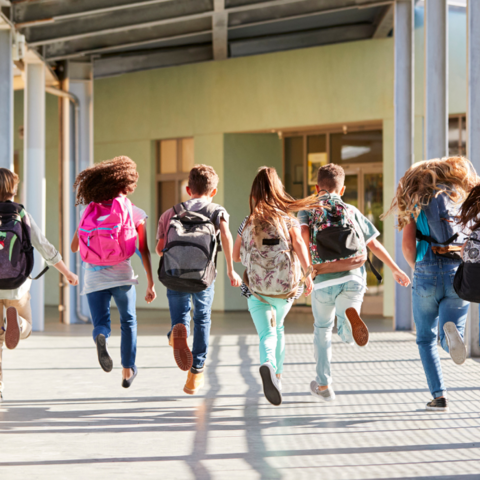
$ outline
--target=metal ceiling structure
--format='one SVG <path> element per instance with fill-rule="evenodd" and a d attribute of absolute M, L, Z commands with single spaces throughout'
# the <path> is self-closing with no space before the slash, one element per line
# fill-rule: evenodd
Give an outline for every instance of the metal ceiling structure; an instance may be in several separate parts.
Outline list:
<path fill-rule="evenodd" d="M 36 50 L 54 69 L 57 62 L 65 60 L 93 62 L 95 79 L 124 73 L 175 65 L 245 56 L 336 43 L 389 36 L 393 27 L 393 1 L 363 0 L 84 0 L 12 0 L 10 8 L 4 7 L 2 11 L 15 26 L 16 30 L 25 36 L 28 48 Z"/>

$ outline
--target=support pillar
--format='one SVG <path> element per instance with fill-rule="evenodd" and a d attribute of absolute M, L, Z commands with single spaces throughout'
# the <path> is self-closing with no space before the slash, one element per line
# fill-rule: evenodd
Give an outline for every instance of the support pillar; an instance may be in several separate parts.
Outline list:
<path fill-rule="evenodd" d="M 480 3 L 476 0 L 468 0 L 467 7 L 467 157 L 470 159 L 478 173 L 480 170 L 480 31 L 478 27 L 480 20 Z M 466 336 L 466 341 L 468 353 L 472 356 L 480 358 L 479 308 L 478 304 L 471 304 L 467 321 Z"/>
<path fill-rule="evenodd" d="M 26 208 L 44 234 L 46 225 L 46 190 L 45 167 L 45 66 L 40 63 L 26 63 L 25 68 L 24 127 L 24 161 L 25 203 Z M 44 331 L 44 276 L 33 282 L 31 289 L 32 325 L 34 331 Z M 39 253 L 35 251 L 35 264 L 32 277 L 44 269 L 44 261 Z"/>
<path fill-rule="evenodd" d="M 395 62 L 394 85 L 394 122 L 395 136 L 394 140 L 395 160 L 395 185 L 397 185 L 400 179 L 413 162 L 414 144 L 413 140 L 414 126 L 414 89 L 413 75 L 414 63 L 414 7 L 413 0 L 397 0 L 395 4 L 394 27 L 394 46 Z M 405 288 L 395 283 L 395 308 L 394 321 L 396 330 L 411 330 L 413 326 L 411 288 Z M 395 237 L 395 260 L 401 269 L 411 276 L 411 269 L 404 258 L 402 251 L 402 233 L 397 231 Z"/>
<path fill-rule="evenodd" d="M 9 26 L 5 25 L 5 29 L 0 22 L 0 167 L 7 168 L 13 171 L 13 72 L 12 49 L 12 34 Z"/>
<path fill-rule="evenodd" d="M 448 4 L 447 0 L 425 1 L 425 83 L 424 87 L 425 97 L 425 159 L 441 158 L 448 154 Z"/>
<path fill-rule="evenodd" d="M 70 111 L 73 115 L 71 134 L 71 160 L 70 164 L 71 186 L 73 184 L 76 174 L 93 164 L 93 71 L 91 63 L 68 62 L 68 91 L 78 99 L 78 113 L 74 113 L 74 107 L 70 102 Z M 86 296 L 79 296 L 79 287 L 69 287 L 70 310 L 65 316 L 65 321 L 71 323 L 85 322 L 89 320 L 90 313 Z M 68 203 L 68 211 L 71 219 L 68 226 L 66 224 L 64 232 L 72 239 L 81 214 L 83 207 L 75 207 L 75 195 L 71 188 L 64 191 L 69 198 L 64 200 Z M 83 285 L 83 274 L 79 254 L 70 253 L 69 263 L 72 270 L 76 272 L 79 277 L 80 285 Z"/>

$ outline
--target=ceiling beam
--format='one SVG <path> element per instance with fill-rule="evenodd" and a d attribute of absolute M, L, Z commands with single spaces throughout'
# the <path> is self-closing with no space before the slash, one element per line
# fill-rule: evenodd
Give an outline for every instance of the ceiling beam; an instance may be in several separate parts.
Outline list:
<path fill-rule="evenodd" d="M 394 20 L 394 7 L 392 3 L 384 9 L 381 13 L 376 23 L 376 28 L 372 38 L 386 38 L 393 28 Z"/>
<path fill-rule="evenodd" d="M 171 43 L 181 44 L 183 40 L 185 45 L 187 43 L 210 43 L 212 36 L 212 30 L 205 30 L 203 31 L 160 38 L 156 38 L 148 40 L 136 42 L 125 43 L 112 46 L 98 48 L 94 49 L 84 50 L 80 52 L 71 53 L 57 56 L 46 57 L 46 60 L 50 62 L 94 55 L 102 55 L 112 53 L 116 53 L 119 51 L 126 51 L 135 49 L 140 47 L 147 48 L 175 46 Z"/>
<path fill-rule="evenodd" d="M 246 56 L 309 47 L 371 38 L 374 30 L 374 26 L 370 24 L 361 24 L 359 25 L 352 25 L 318 29 L 279 35 L 275 35 L 234 41 L 230 42 L 230 51 L 232 57 Z"/>
<path fill-rule="evenodd" d="M 211 46 L 199 46 L 177 49 L 173 49 L 158 51 L 148 51 L 140 53 L 119 55 L 94 59 L 93 68 L 94 78 L 101 78 L 139 71 L 198 62 L 213 60 L 213 55 Z"/>
<path fill-rule="evenodd" d="M 214 0 L 214 13 L 212 17 L 212 24 L 213 36 L 212 40 L 213 44 L 213 52 L 214 60 L 225 60 L 228 56 L 228 14 L 225 10 L 225 0 Z"/>

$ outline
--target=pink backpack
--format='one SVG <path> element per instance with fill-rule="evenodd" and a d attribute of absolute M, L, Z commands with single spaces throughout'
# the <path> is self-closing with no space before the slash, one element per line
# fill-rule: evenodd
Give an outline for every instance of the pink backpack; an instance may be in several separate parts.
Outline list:
<path fill-rule="evenodd" d="M 99 266 L 110 266 L 115 265 L 129 258 L 135 253 L 137 233 L 133 219 L 132 203 L 125 197 L 119 196 L 110 203 L 90 203 L 85 210 L 79 225 L 78 232 L 81 258 L 85 262 Z"/>

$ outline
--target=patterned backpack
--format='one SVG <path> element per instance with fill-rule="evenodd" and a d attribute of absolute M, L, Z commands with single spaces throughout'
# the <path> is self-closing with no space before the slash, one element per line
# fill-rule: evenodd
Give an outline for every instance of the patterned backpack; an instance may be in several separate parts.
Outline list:
<path fill-rule="evenodd" d="M 318 198 L 320 208 L 312 211 L 309 222 L 310 232 L 310 249 L 312 257 L 312 263 L 316 264 L 337 261 L 367 254 L 367 262 L 378 281 L 381 282 L 382 278 L 378 271 L 374 268 L 370 260 L 365 242 L 363 236 L 358 233 L 348 205 L 346 204 L 338 197 L 327 192 Z"/>
<path fill-rule="evenodd" d="M 453 284 L 455 291 L 460 298 L 469 302 L 480 303 L 480 290 L 478 286 L 480 278 L 480 231 L 476 230 L 471 233 L 466 243 L 463 254 L 463 260 L 456 272 Z"/>

